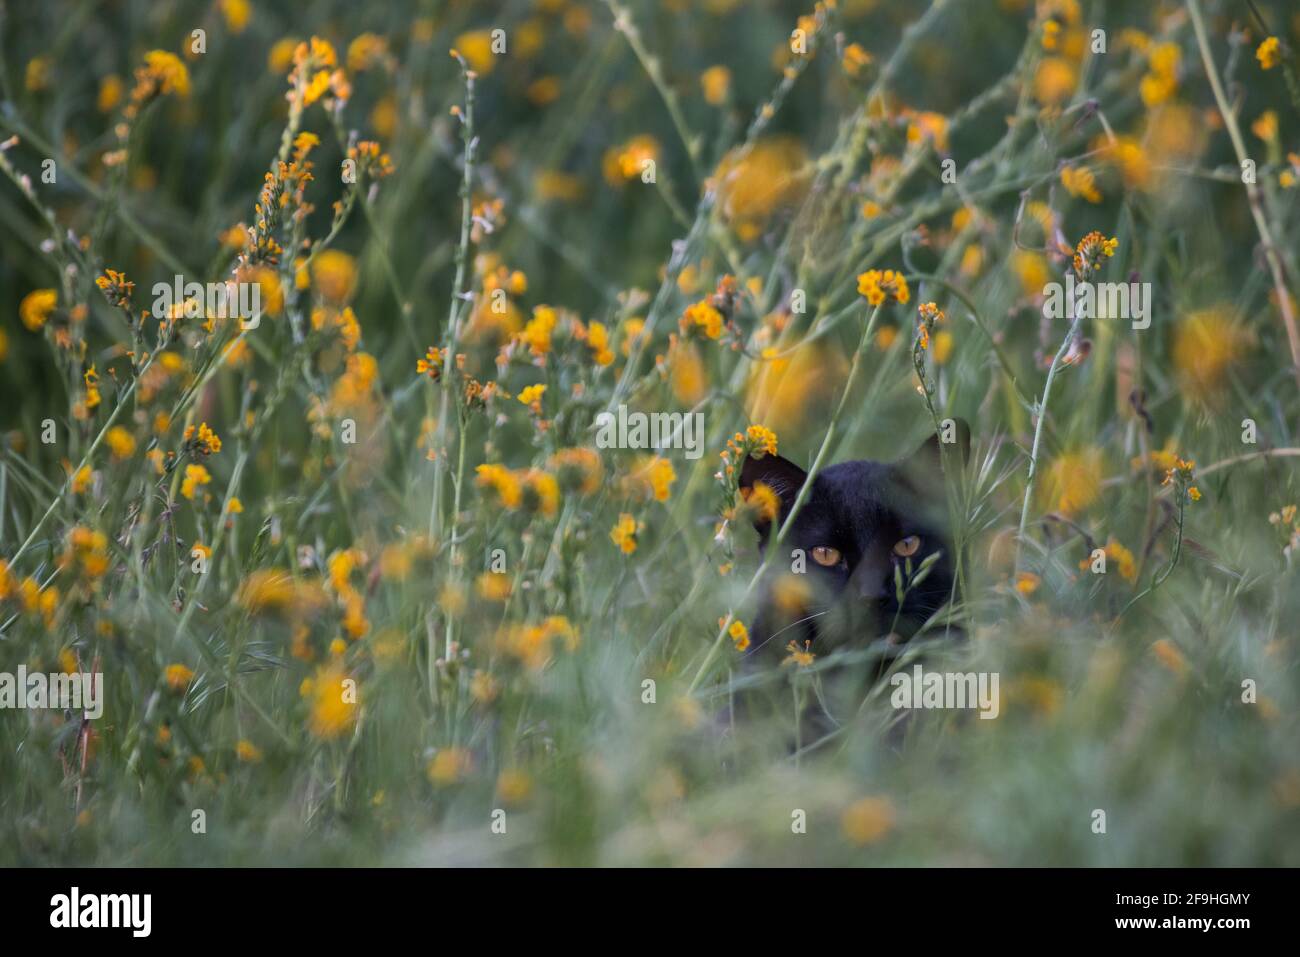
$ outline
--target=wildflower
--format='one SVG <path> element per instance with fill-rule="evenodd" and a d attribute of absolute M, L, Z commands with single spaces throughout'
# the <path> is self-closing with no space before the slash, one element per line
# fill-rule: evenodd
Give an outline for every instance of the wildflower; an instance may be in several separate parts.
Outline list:
<path fill-rule="evenodd" d="M 873 269 L 858 275 L 858 291 L 872 307 L 883 305 L 889 298 L 901 304 L 907 304 L 910 299 L 910 292 L 906 280 L 901 273 L 891 269 L 882 271 Z"/>
<path fill-rule="evenodd" d="M 1094 174 L 1087 167 L 1078 167 L 1066 166 L 1060 170 L 1060 179 L 1062 184 L 1071 196 L 1080 197 L 1093 204 L 1101 202 L 1102 196 L 1096 187 Z"/>
<path fill-rule="evenodd" d="M 530 511 L 539 512 L 546 517 L 554 517 L 558 510 L 560 495 L 559 485 L 554 475 L 539 469 L 528 469 L 523 476 L 523 492 L 522 499 L 524 507 Z"/>
<path fill-rule="evenodd" d="M 37 289 L 27 294 L 19 304 L 19 314 L 22 324 L 30 331 L 39 331 L 57 307 L 58 297 L 57 291 L 53 289 Z"/>
<path fill-rule="evenodd" d="M 559 450 L 549 458 L 549 466 L 555 471 L 561 488 L 570 491 L 576 491 L 583 495 L 590 495 L 600 490 L 603 477 L 603 467 L 599 454 L 594 450 L 586 448 L 569 448 Z"/>
<path fill-rule="evenodd" d="M 1072 262 L 1074 271 L 1080 279 L 1084 279 L 1100 270 L 1104 260 L 1113 256 L 1118 246 L 1118 238 L 1108 239 L 1098 231 L 1091 231 L 1082 238 L 1076 248 Z"/>
<path fill-rule="evenodd" d="M 245 30 L 251 18 L 251 6 L 249 0 L 219 0 L 219 7 L 227 26 L 233 34 L 240 34 Z"/>
<path fill-rule="evenodd" d="M 800 668 L 810 667 L 816 656 L 810 651 L 811 641 L 806 641 L 802 650 L 795 641 L 791 640 L 786 647 L 788 654 L 786 658 L 782 660 L 782 665 L 793 664 Z"/>
<path fill-rule="evenodd" d="M 296 617 L 304 616 L 324 607 L 329 600 L 319 582 L 295 579 L 293 575 L 284 569 L 271 567 L 255 570 L 242 582 L 236 594 L 236 602 L 251 614 L 277 612 Z"/>
<path fill-rule="evenodd" d="M 351 41 L 347 49 L 346 58 L 347 69 L 353 73 L 360 73 L 382 63 L 387 54 L 387 40 L 373 33 L 367 32 L 359 35 Z"/>
<path fill-rule="evenodd" d="M 429 346 L 425 358 L 417 360 L 417 373 L 421 375 L 427 375 L 431 380 L 436 381 L 440 378 L 448 350 Z"/>
<path fill-rule="evenodd" d="M 96 101 L 97 110 L 106 114 L 112 112 L 121 101 L 124 90 L 122 78 L 116 74 L 106 74 L 100 81 Z"/>
<path fill-rule="evenodd" d="M 1177 72 L 1181 57 L 1181 51 L 1177 44 L 1169 41 L 1157 45 L 1149 51 L 1148 60 L 1149 72 L 1144 75 L 1139 85 L 1140 94 L 1145 105 L 1153 108 L 1169 100 L 1177 90 Z"/>
<path fill-rule="evenodd" d="M 357 271 L 354 258 L 345 252 L 327 249 L 317 254 L 311 265 L 311 278 L 322 298 L 328 302 L 343 305 L 350 299 L 355 287 Z"/>
<path fill-rule="evenodd" d="M 895 811 L 891 801 L 884 797 L 866 797 L 850 805 L 844 812 L 841 818 L 841 829 L 850 842 L 859 846 L 864 846 L 878 842 L 893 829 L 895 822 Z"/>
<path fill-rule="evenodd" d="M 1108 560 L 1114 563 L 1122 578 L 1131 583 L 1136 581 L 1137 572 L 1135 558 L 1132 552 L 1112 536 L 1108 541 L 1103 550 Z M 1091 558 L 1082 559 L 1079 564 L 1080 570 L 1088 570 L 1091 566 Z"/>
<path fill-rule="evenodd" d="M 845 48 L 841 61 L 841 66 L 845 73 L 854 78 L 858 78 L 873 61 L 873 57 L 859 44 L 855 42 L 850 44 Z"/>
<path fill-rule="evenodd" d="M 490 31 L 485 29 L 462 33 L 454 39 L 454 49 L 461 54 L 468 63 L 470 68 L 480 75 L 485 76 L 491 73 L 495 66 L 496 57 L 493 48 L 493 39 Z"/>
<path fill-rule="evenodd" d="M 671 487 L 678 477 L 670 460 L 660 456 L 642 457 L 628 478 L 628 484 L 632 492 L 652 497 L 659 502 L 667 501 L 670 496 Z"/>
<path fill-rule="evenodd" d="M 618 520 L 610 532 L 610 538 L 620 549 L 625 554 L 631 554 L 635 552 L 638 545 L 637 537 L 644 528 L 644 522 L 638 522 L 630 513 L 621 513 Z"/>
<path fill-rule="evenodd" d="M 236 743 L 235 753 L 238 760 L 245 763 L 259 763 L 263 757 L 263 752 L 250 741 L 246 739 L 242 739 Z"/>
<path fill-rule="evenodd" d="M 209 484 L 211 480 L 210 474 L 204 466 L 196 464 L 190 464 L 186 466 L 181 489 L 182 495 L 187 499 L 192 499 L 201 486 Z"/>
<path fill-rule="evenodd" d="M 626 182 L 643 176 L 649 165 L 656 163 L 660 155 L 661 149 L 657 139 L 647 134 L 641 134 L 621 145 L 609 148 L 603 159 L 603 173 L 605 178 L 611 185 L 619 186 Z"/>
<path fill-rule="evenodd" d="M 174 663 L 167 666 L 164 671 L 164 679 L 167 686 L 172 692 L 184 692 L 195 676 L 195 672 L 183 664 Z"/>
<path fill-rule="evenodd" d="M 918 306 L 918 342 L 920 350 L 928 350 L 932 331 L 936 325 L 946 320 L 946 314 L 933 302 L 928 302 Z"/>
<path fill-rule="evenodd" d="M 528 407 L 533 414 L 537 415 L 541 415 L 541 400 L 547 388 L 546 384 L 536 384 L 525 387 L 518 395 L 518 401 Z"/>
<path fill-rule="evenodd" d="M 1041 582 L 1040 577 L 1032 572 L 1022 571 L 1017 574 L 1014 584 L 1014 587 L 1017 593 L 1026 598 L 1034 594 Z"/>
<path fill-rule="evenodd" d="M 731 83 L 731 74 L 726 66 L 716 65 L 705 70 L 701 75 L 700 79 L 703 95 L 706 102 L 714 106 L 720 106 L 727 100 Z"/>
<path fill-rule="evenodd" d="M 728 152 L 719 163 L 711 180 L 716 184 L 718 209 L 742 242 L 750 242 L 758 238 L 767 222 L 780 210 L 791 207 L 801 200 L 808 190 L 808 155 L 801 143 L 792 137 L 782 136 L 760 140 L 748 146 L 737 147 Z"/>
<path fill-rule="evenodd" d="M 1261 140 L 1267 143 L 1277 141 L 1279 126 L 1277 113 L 1273 110 L 1265 110 L 1251 125 L 1252 132 Z"/>
<path fill-rule="evenodd" d="M 587 328 L 587 345 L 592 350 L 593 358 L 597 365 L 608 366 L 614 361 L 614 355 L 609 346 L 609 336 L 607 328 L 602 322 L 592 321 Z"/>
<path fill-rule="evenodd" d="M 683 334 L 688 334 L 692 332 L 699 332 L 708 338 L 715 340 L 720 337 L 725 320 L 721 312 L 705 298 L 687 307 L 679 322 L 679 327 Z"/>
<path fill-rule="evenodd" d="M 1195 465 L 1194 461 L 1177 458 L 1173 467 L 1169 469 L 1162 482 L 1163 487 L 1173 485 L 1180 495 L 1185 494 L 1193 502 L 1199 501 L 1203 495 L 1193 482 Z"/>
<path fill-rule="evenodd" d="M 754 512 L 756 521 L 763 523 L 771 523 L 779 513 L 780 505 L 780 499 L 776 492 L 766 483 L 757 482 L 751 487 L 741 488 L 741 494 L 746 503 Z"/>
<path fill-rule="evenodd" d="M 761 425 L 754 424 L 749 426 L 746 431 L 746 439 L 749 444 L 751 453 L 760 458 L 768 454 L 777 455 L 777 435 L 770 429 Z"/>
<path fill-rule="evenodd" d="M 727 629 L 727 633 L 733 643 L 735 650 L 739 652 L 744 652 L 750 647 L 751 641 L 748 630 L 744 623 L 738 619 L 734 619 Z"/>
<path fill-rule="evenodd" d="M 1256 51 L 1256 56 L 1262 70 L 1269 70 L 1278 65 L 1281 60 L 1281 48 L 1279 39 L 1275 36 L 1269 36 L 1260 43 Z"/>
<path fill-rule="evenodd" d="M 513 472 L 503 466 L 495 464 L 482 464 L 476 467 L 476 483 L 480 488 L 492 489 L 499 504 L 510 510 L 517 509 L 521 503 L 522 493 L 520 482 Z"/>
<path fill-rule="evenodd" d="M 188 97 L 190 92 L 190 79 L 187 67 L 175 54 L 160 50 L 153 50 L 146 53 L 144 66 L 136 70 L 136 86 L 132 93 L 132 102 L 138 108 L 147 100 L 156 95 L 169 95 L 174 94 L 182 98 Z"/>
<path fill-rule="evenodd" d="M 551 335 L 558 321 L 558 315 L 554 309 L 548 306 L 542 305 L 534 308 L 532 317 L 518 335 L 518 340 L 527 346 L 531 354 L 539 357 L 549 353 L 551 346 Z"/>
<path fill-rule="evenodd" d="M 475 590 L 480 597 L 488 601 L 497 602 L 503 602 L 510 596 L 512 589 L 511 577 L 503 573 L 488 571 L 479 575 L 475 582 Z"/>
<path fill-rule="evenodd" d="M 93 364 L 83 373 L 83 378 L 86 389 L 85 409 L 92 410 L 100 404 L 101 398 L 98 386 L 98 374 Z"/>
<path fill-rule="evenodd" d="M 1035 98 L 1045 106 L 1056 106 L 1070 98 L 1073 94 L 1078 82 L 1078 71 L 1074 64 L 1062 57 L 1052 56 L 1041 59 L 1035 73 L 1033 86 Z"/>
<path fill-rule="evenodd" d="M 503 804 L 510 806 L 517 806 L 526 802 L 531 795 L 533 787 L 532 779 L 526 772 L 516 769 L 505 769 L 499 774 L 496 785 L 496 794 Z"/>
<path fill-rule="evenodd" d="M 183 438 L 185 449 L 193 454 L 205 456 L 219 452 L 222 447 L 221 439 L 204 421 L 197 429 L 193 426 L 187 426 L 183 434 Z"/>
<path fill-rule="evenodd" d="M 1052 507 L 1067 517 L 1077 515 L 1093 504 L 1100 495 L 1103 466 L 1103 457 L 1100 449 L 1090 447 L 1078 451 L 1064 453 L 1051 463 L 1045 477 L 1042 493 Z"/>
<path fill-rule="evenodd" d="M 105 269 L 104 273 L 95 279 L 95 284 L 103 293 L 110 304 L 125 309 L 130 309 L 134 283 L 127 280 L 126 275 L 113 269 Z"/>
<path fill-rule="evenodd" d="M 322 666 L 313 677 L 304 680 L 300 693 L 309 703 L 308 729 L 315 736 L 323 740 L 338 738 L 352 727 L 357 718 L 356 681 L 336 664 Z"/>
<path fill-rule="evenodd" d="M 1250 341 L 1250 333 L 1226 306 L 1216 305 L 1187 314 L 1176 326 L 1171 356 L 1173 365 L 1184 387 L 1196 397 L 1203 397 L 1220 389 L 1231 367 L 1242 358 Z"/>

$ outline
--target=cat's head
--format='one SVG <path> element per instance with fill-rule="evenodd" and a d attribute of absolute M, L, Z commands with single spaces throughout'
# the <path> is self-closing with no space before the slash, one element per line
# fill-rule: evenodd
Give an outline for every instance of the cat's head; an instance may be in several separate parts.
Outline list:
<path fill-rule="evenodd" d="M 907 638 L 951 598 L 954 568 L 938 436 L 933 437 L 911 456 L 898 462 L 849 461 L 819 471 L 777 554 L 772 555 L 752 631 L 754 651 L 781 651 L 793 640 L 801 649 L 808 640 L 820 654 L 840 645 L 863 643 L 891 632 Z M 775 493 L 779 515 L 765 520 L 759 509 L 750 509 L 764 552 L 808 479 L 805 470 L 778 455 L 767 455 L 744 462 L 740 482 L 742 495 L 757 502 L 753 490 L 762 484 Z M 957 419 L 948 461 L 963 466 L 969 455 L 969 427 Z M 905 586 L 902 603 L 898 600 L 900 578 Z"/>

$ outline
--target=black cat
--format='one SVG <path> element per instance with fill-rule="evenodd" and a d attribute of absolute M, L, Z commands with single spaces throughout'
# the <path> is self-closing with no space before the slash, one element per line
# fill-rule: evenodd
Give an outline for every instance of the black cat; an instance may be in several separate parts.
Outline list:
<path fill-rule="evenodd" d="M 851 461 L 824 468 L 818 475 L 761 584 L 757 612 L 750 627 L 750 654 L 786 654 L 790 644 L 821 656 L 839 647 L 864 645 L 888 634 L 905 641 L 952 598 L 954 564 L 938 437 L 934 436 L 910 457 L 899 462 Z M 808 475 L 803 469 L 778 455 L 746 459 L 739 484 L 745 497 L 755 503 L 753 488 L 762 483 L 779 498 L 779 523 L 786 519 Z M 969 428 L 964 421 L 954 420 L 948 459 L 951 469 L 964 465 L 969 455 Z M 774 522 L 754 519 L 764 554 L 774 534 Z"/>

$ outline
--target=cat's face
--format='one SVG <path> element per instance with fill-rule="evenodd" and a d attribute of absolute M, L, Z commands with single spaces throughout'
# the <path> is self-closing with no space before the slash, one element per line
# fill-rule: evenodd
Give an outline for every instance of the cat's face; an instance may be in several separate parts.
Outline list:
<path fill-rule="evenodd" d="M 950 599 L 953 581 L 952 548 L 947 530 L 947 507 L 936 443 L 930 442 L 909 459 L 896 463 L 853 461 L 831 466 L 819 472 L 780 549 L 771 560 L 752 634 L 754 652 L 782 652 L 792 640 L 801 648 L 810 640 L 812 651 L 823 654 L 840 645 L 861 644 L 891 633 L 907 638 Z M 741 478 L 742 495 L 759 484 L 768 486 L 780 500 L 780 521 L 784 521 L 807 477 L 802 469 L 777 455 L 746 461 Z M 775 533 L 772 522 L 755 521 L 764 551 Z M 968 441 L 964 431 L 954 463 L 964 462 Z"/>

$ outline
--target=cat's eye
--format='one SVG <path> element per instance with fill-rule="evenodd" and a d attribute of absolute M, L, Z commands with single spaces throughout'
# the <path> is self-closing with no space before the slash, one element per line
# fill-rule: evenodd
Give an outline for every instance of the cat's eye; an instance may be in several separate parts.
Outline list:
<path fill-rule="evenodd" d="M 915 535 L 910 535 L 897 542 L 893 547 L 893 552 L 900 557 L 906 558 L 914 555 L 918 551 L 921 541 L 919 537 Z"/>
<path fill-rule="evenodd" d="M 812 549 L 812 555 L 815 561 L 820 565 L 828 567 L 838 565 L 841 561 L 841 555 L 840 551 L 834 548 L 826 546 L 818 546 Z"/>

